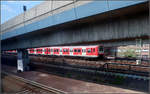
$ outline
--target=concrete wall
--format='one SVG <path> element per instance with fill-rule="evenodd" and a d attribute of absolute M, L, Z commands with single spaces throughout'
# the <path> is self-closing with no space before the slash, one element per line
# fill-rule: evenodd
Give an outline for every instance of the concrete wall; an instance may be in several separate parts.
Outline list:
<path fill-rule="evenodd" d="M 105 45 L 114 45 L 114 46 L 118 45 L 122 45 L 135 44 L 136 42 L 136 38 L 143 38 L 144 42 L 148 43 L 150 42 L 147 36 L 149 37 L 150 36 L 149 29 L 149 18 L 148 14 L 142 14 L 138 15 L 128 16 L 122 18 L 122 17 L 116 19 L 100 22 L 102 21 L 96 20 L 92 23 L 80 24 L 74 25 L 71 29 L 71 27 L 65 29 L 61 28 L 55 31 L 51 32 L 50 33 L 50 29 L 44 32 L 34 33 L 36 34 L 30 34 L 23 36 L 18 37 L 12 40 L 9 40 L 2 42 L 2 48 L 5 49 L 10 49 L 25 48 L 36 47 L 45 46 L 60 45 L 85 42 L 87 43 L 90 42 L 94 42 L 98 41 L 98 43 L 102 43 Z M 103 40 L 106 40 L 111 41 L 109 42 L 103 42 Z M 114 42 L 110 42 L 112 41 L 110 40 L 117 40 Z M 130 40 L 131 38 L 135 38 L 135 39 Z M 125 39 L 125 41 L 120 40 L 122 39 Z"/>

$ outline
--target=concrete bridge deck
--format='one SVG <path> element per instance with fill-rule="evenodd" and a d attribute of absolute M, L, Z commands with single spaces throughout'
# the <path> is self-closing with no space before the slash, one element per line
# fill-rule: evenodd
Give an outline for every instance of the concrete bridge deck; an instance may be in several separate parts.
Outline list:
<path fill-rule="evenodd" d="M 142 39 L 144 43 L 149 43 L 149 35 L 150 37 L 149 28 L 149 12 L 148 0 L 130 1 L 110 1 L 112 0 L 104 1 L 79 1 L 72 2 L 74 1 L 69 1 L 61 2 L 63 1 L 48 2 L 44 2 L 37 6 L 1 25 L 2 29 L 1 28 L 2 34 L 2 50 L 14 49 L 27 48 L 44 46 L 61 45 L 65 45 L 85 43 L 103 43 L 107 45 L 112 45 L 112 40 L 115 45 L 120 45 L 135 44 L 135 39 L 140 38 Z"/>

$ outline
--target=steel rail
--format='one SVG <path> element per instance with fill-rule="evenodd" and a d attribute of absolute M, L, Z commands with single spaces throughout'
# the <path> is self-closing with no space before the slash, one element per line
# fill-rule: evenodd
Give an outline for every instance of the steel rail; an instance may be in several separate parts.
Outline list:
<path fill-rule="evenodd" d="M 108 71 L 93 70 L 89 69 L 82 68 L 78 68 L 65 66 L 50 65 L 49 64 L 37 63 L 33 62 L 35 63 L 31 63 L 35 66 L 42 66 L 56 68 L 64 69 L 74 71 L 85 72 L 97 74 L 109 75 L 118 76 L 127 77 L 135 79 L 150 80 L 150 77 L 142 76 L 133 74 L 123 73 L 119 73 Z"/>
<path fill-rule="evenodd" d="M 38 88 L 42 89 L 46 91 L 51 92 L 55 94 L 66 94 L 68 93 L 54 88 L 50 87 L 47 86 L 34 81 L 29 80 L 22 77 L 17 76 L 13 73 L 9 73 L 5 71 L 3 71 L 0 73 L 7 75 L 8 75 L 15 79 L 23 82 Z"/>

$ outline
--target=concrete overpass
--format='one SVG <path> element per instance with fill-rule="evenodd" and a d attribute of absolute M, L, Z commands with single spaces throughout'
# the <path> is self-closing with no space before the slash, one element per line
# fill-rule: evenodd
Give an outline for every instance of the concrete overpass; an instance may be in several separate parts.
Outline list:
<path fill-rule="evenodd" d="M 35 47 L 49 46 L 60 45 L 66 45 L 89 44 L 103 44 L 107 46 L 113 46 L 122 45 L 135 44 L 137 39 L 142 39 L 144 43 L 150 43 L 149 39 L 150 35 L 149 28 L 149 9 L 148 0 L 142 0 L 138 1 L 134 0 L 128 1 L 114 1 L 110 0 L 102 1 L 87 1 L 79 0 L 75 1 L 46 1 L 39 5 L 33 8 L 1 25 L 1 31 L 2 39 L 1 37 L 2 45 L 2 50 L 18 49 L 19 54 L 18 55 L 18 62 L 28 62 L 27 57 L 28 59 L 27 52 L 23 49 Z M 17 63 L 26 66 L 27 63 Z M 21 70 L 25 70 L 22 67 Z"/>
<path fill-rule="evenodd" d="M 23 48 L 27 48 L 44 46 L 61 45 L 66 45 L 84 43 L 104 43 L 110 45 L 114 42 L 114 45 L 122 45 L 131 44 L 135 43 L 135 38 L 140 38 L 144 40 L 144 42 L 149 42 L 148 38 L 150 34 L 148 28 L 149 30 L 149 15 L 148 2 L 147 0 L 135 1 L 113 1 L 76 1 L 75 2 L 71 1 L 46 1 L 22 14 L 1 25 L 2 29 L 1 28 L 2 34 L 2 50 L 14 49 Z M 122 39 L 122 42 L 117 41 Z"/>

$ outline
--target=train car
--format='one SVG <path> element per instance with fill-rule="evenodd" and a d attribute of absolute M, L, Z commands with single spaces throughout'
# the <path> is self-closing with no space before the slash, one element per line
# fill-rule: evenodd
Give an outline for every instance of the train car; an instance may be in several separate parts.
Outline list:
<path fill-rule="evenodd" d="M 92 57 L 90 58 L 94 57 L 93 58 L 99 57 L 103 57 L 104 55 L 104 47 L 99 45 L 94 45 L 96 46 L 68 46 L 54 47 L 50 47 L 36 48 L 32 48 L 28 49 L 29 53 L 29 54 L 44 55 L 48 55 L 63 56 L 72 56 L 85 57 L 90 57 L 88 58 Z"/>
<path fill-rule="evenodd" d="M 17 50 L 10 50 L 8 51 L 3 51 L 6 53 L 17 53 Z"/>
<path fill-rule="evenodd" d="M 92 45 L 90 46 L 68 46 L 52 47 L 45 47 L 35 48 L 31 48 L 27 49 L 29 54 L 36 55 L 49 55 L 62 56 L 66 56 L 81 57 L 96 58 L 100 57 L 100 58 L 104 57 L 104 47 L 101 45 Z M 14 53 L 18 52 L 14 50 L 12 50 L 14 51 L 8 51 Z"/>

